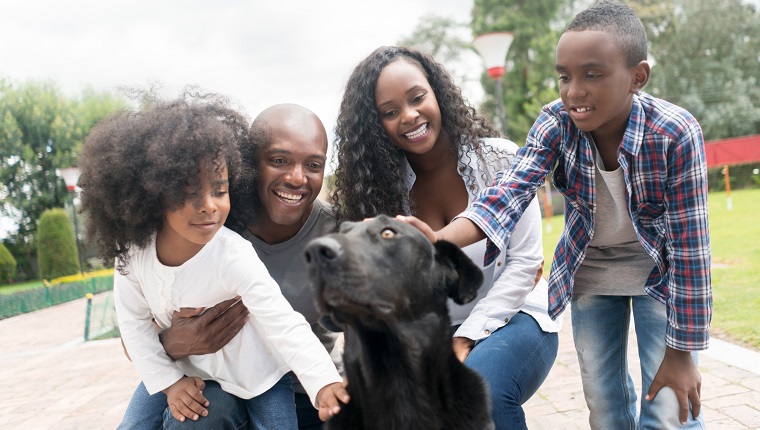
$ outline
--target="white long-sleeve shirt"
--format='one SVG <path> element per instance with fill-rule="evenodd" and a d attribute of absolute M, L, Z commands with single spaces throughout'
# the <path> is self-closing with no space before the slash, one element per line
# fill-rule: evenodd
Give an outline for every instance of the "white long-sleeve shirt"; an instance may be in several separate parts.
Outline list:
<path fill-rule="evenodd" d="M 484 267 L 484 257 L 486 249 L 486 239 L 462 249 L 483 271 L 484 280 L 476 298 L 468 304 L 459 305 L 450 300 L 449 307 L 452 324 L 461 324 L 454 335 L 475 340 L 483 339 L 507 323 L 518 312 L 522 311 L 535 319 L 544 332 L 557 332 L 561 329 L 562 317 L 552 320 L 547 313 L 548 303 L 548 283 L 542 278 L 535 284 L 535 276 L 543 260 L 541 213 L 538 203 L 535 198 L 517 224 L 515 231 L 510 238 L 506 252 L 502 252 L 490 265 Z M 495 161 L 479 156 L 471 146 L 463 142 L 458 164 L 458 171 L 465 184 L 471 202 L 481 190 L 491 185 L 498 172 L 508 170 L 518 147 L 509 140 L 497 138 L 483 138 L 483 146 L 492 146 L 509 156 Z M 417 177 L 407 162 L 407 190 L 411 190 Z"/>
<path fill-rule="evenodd" d="M 171 385 L 185 375 L 216 380 L 225 391 L 241 398 L 251 398 L 266 391 L 291 369 L 295 372 L 314 404 L 319 390 L 327 384 L 343 381 L 328 354 L 302 315 L 294 311 L 248 241 L 224 227 L 196 255 L 180 266 L 171 267 L 161 264 L 156 256 L 155 238 L 147 248 L 132 250 L 125 276 L 115 271 L 114 294 L 120 331 L 129 354 L 149 393 L 153 394 Z M 249 320 L 237 336 L 215 354 L 197 355 L 174 361 L 166 353 L 158 338 L 152 319 L 163 329 L 170 327 L 172 313 L 182 307 L 209 307 L 238 294 L 250 312 Z"/>

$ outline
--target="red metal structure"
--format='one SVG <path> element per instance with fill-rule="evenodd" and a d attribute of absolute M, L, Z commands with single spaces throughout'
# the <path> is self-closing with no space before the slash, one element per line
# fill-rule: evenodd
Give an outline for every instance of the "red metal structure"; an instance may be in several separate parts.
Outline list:
<path fill-rule="evenodd" d="M 760 162 L 760 135 L 752 135 L 705 142 L 705 148 L 707 167 L 712 168 L 728 165 L 732 165 L 743 164 L 753 162 Z"/>

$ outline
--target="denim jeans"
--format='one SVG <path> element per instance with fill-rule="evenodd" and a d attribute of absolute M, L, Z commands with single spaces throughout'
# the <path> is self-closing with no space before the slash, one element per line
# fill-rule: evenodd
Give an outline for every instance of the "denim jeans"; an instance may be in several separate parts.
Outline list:
<path fill-rule="evenodd" d="M 585 399 L 590 412 L 589 422 L 592 429 L 681 429 L 696 429 L 705 428 L 703 414 L 694 421 L 690 411 L 686 425 L 681 426 L 678 418 L 679 408 L 674 391 L 668 387 L 663 387 L 652 401 L 643 401 L 638 415 L 636 406 L 637 398 L 632 378 L 628 371 L 627 350 L 629 327 L 632 309 L 642 375 L 642 400 L 646 394 L 662 362 L 665 352 L 665 334 L 667 326 L 666 306 L 650 296 L 615 296 L 577 295 L 572 298 L 572 327 L 576 350 L 579 360 Z M 692 357 L 697 364 L 697 354 L 693 351 Z"/>
<path fill-rule="evenodd" d="M 205 380 L 206 386 L 202 393 L 209 401 L 208 416 L 199 418 L 198 427 L 226 429 L 237 429 L 248 428 L 248 416 L 245 409 L 244 401 L 222 390 L 216 381 Z M 153 395 L 149 395 L 142 381 L 135 391 L 126 410 L 122 421 L 118 428 L 120 430 L 158 430 L 163 428 L 164 414 L 167 410 L 167 398 L 161 391 Z M 192 420 L 186 420 L 189 424 Z"/>
<path fill-rule="evenodd" d="M 522 406 L 538 389 L 545 379 L 554 363 L 558 349 L 558 334 L 543 332 L 537 322 L 527 314 L 518 312 L 508 323 L 483 340 L 478 341 L 465 361 L 466 365 L 475 370 L 485 379 L 490 393 L 493 421 L 497 430 L 506 429 L 527 429 L 524 412 Z"/>
<path fill-rule="evenodd" d="M 297 429 L 297 423 L 291 378 L 287 375 L 266 392 L 249 400 L 244 400 L 226 392 L 214 381 L 206 380 L 206 387 L 202 394 L 209 400 L 208 417 L 202 417 L 197 421 L 188 420 L 180 422 L 173 418 L 167 406 L 166 396 L 162 393 L 149 395 L 143 383 L 138 386 L 128 406 L 119 430 L 191 429 L 254 429 L 258 430 L 271 429 Z"/>

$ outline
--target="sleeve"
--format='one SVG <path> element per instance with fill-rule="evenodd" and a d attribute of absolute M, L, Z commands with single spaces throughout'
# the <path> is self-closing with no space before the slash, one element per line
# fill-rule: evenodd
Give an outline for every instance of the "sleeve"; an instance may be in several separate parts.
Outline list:
<path fill-rule="evenodd" d="M 535 199 L 530 204 L 517 224 L 508 244 L 504 257 L 497 260 L 504 265 L 504 269 L 499 273 L 487 295 L 479 301 L 454 335 L 477 340 L 486 337 L 507 323 L 523 306 L 529 293 L 534 289 L 538 272 L 541 268 L 543 260 L 541 217 L 538 203 Z"/>
<path fill-rule="evenodd" d="M 152 395 L 170 386 L 184 376 L 183 372 L 179 369 L 167 354 L 160 343 L 156 329 L 153 322 L 153 316 L 147 301 L 143 295 L 141 287 L 134 273 L 123 275 L 115 269 L 114 282 L 114 300 L 120 333 L 130 357 L 148 392 Z"/>
<path fill-rule="evenodd" d="M 315 406 L 319 390 L 329 384 L 343 381 L 330 356 L 303 316 L 294 310 L 282 293 L 278 285 L 272 278 L 252 247 L 247 242 L 242 251 L 226 264 L 228 274 L 232 277 L 236 292 L 243 300 L 256 324 L 280 356 L 296 375 Z"/>
<path fill-rule="evenodd" d="M 667 300 L 668 322 L 666 341 L 672 348 L 689 351 L 706 349 L 709 342 L 709 328 L 712 312 L 711 265 L 709 231 L 707 207 L 707 176 L 702 133 L 697 121 L 693 118 L 686 129 L 668 151 L 668 183 L 665 200 L 666 255 L 667 261 L 668 296 Z"/>
<path fill-rule="evenodd" d="M 485 234 L 491 243 L 501 251 L 507 249 L 510 236 L 514 230 L 523 212 L 534 197 L 538 188 L 542 185 L 546 177 L 551 171 L 560 149 L 562 135 L 559 123 L 546 106 L 530 130 L 525 146 L 518 151 L 511 169 L 502 175 L 496 184 L 483 190 L 478 196 L 459 217 L 465 217 L 478 226 Z M 490 248 L 486 255 L 494 254 Z"/>

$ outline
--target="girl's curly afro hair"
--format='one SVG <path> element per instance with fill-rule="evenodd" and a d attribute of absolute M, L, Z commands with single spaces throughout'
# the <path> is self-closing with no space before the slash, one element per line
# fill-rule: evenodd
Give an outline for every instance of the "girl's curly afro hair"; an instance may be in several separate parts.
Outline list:
<path fill-rule="evenodd" d="M 441 113 L 442 129 L 449 135 L 452 153 L 460 154 L 464 145 L 474 147 L 478 154 L 492 151 L 483 149 L 479 137 L 496 137 L 500 135 L 466 100 L 444 67 L 428 55 L 410 48 L 387 46 L 377 49 L 356 66 L 348 80 L 340 107 L 335 129 L 336 141 L 337 166 L 335 170 L 335 189 L 332 196 L 338 221 L 356 221 L 381 214 L 395 215 L 404 213 L 404 206 L 414 207 L 413 202 L 409 201 L 409 190 L 405 188 L 404 165 L 405 153 L 395 146 L 384 131 L 376 108 L 375 91 L 379 75 L 388 64 L 400 60 L 409 62 L 422 70 L 436 96 Z"/>
<path fill-rule="evenodd" d="M 239 149 L 248 140 L 247 118 L 228 106 L 226 99 L 216 95 L 186 95 L 174 101 L 152 101 L 147 108 L 137 111 L 124 111 L 100 122 L 91 130 L 85 141 L 79 162 L 82 178 L 82 202 L 81 211 L 87 213 L 87 234 L 89 241 L 99 244 L 101 258 L 108 260 L 118 257 L 117 269 L 123 271 L 131 247 L 146 247 L 154 234 L 161 229 L 165 213 L 181 207 L 193 191 L 200 188 L 202 178 L 219 171 L 226 163 L 232 193 L 241 165 Z"/>

